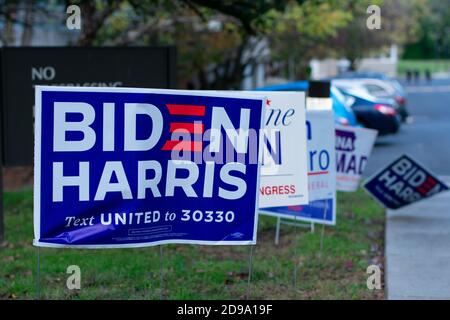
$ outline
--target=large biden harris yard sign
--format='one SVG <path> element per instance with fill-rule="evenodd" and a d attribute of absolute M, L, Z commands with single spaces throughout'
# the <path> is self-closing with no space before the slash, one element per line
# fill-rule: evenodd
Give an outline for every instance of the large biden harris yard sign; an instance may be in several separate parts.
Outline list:
<path fill-rule="evenodd" d="M 237 94 L 233 97 L 226 97 L 219 94 L 146 89 L 106 88 L 36 87 L 34 244 L 39 246 L 90 247 L 135 247 L 166 243 L 231 244 L 252 244 L 256 242 L 259 164 L 258 132 L 261 128 L 265 98 Z"/>

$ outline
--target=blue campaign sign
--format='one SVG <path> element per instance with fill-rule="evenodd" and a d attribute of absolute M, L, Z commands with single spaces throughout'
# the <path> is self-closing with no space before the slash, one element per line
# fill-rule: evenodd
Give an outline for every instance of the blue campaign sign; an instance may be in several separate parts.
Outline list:
<path fill-rule="evenodd" d="M 436 177 L 410 157 L 406 155 L 403 155 L 397 159 L 370 178 L 365 183 L 364 188 L 376 199 L 386 207 L 392 209 L 397 209 L 412 203 L 429 197 L 438 193 L 450 189 Z"/>
<path fill-rule="evenodd" d="M 300 221 L 312 222 L 317 223 L 331 225 L 335 225 L 335 213 L 336 211 L 334 199 L 330 198 L 331 199 L 327 199 L 311 201 L 308 205 L 300 205 L 280 207 L 275 207 L 264 209 L 262 213 L 283 218 L 293 219 L 297 219 Z"/>
<path fill-rule="evenodd" d="M 254 244 L 256 240 L 259 176 L 258 156 L 259 152 L 258 133 L 262 125 L 265 98 L 235 94 L 237 97 L 226 97 L 219 94 L 153 89 L 51 87 L 38 86 L 36 90 L 35 123 L 35 155 L 34 244 L 38 246 L 91 248 L 136 247 L 168 243 L 224 244 Z"/>

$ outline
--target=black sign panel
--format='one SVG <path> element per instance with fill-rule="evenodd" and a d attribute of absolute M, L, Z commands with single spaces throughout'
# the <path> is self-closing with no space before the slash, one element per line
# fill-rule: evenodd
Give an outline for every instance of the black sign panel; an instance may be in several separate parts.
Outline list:
<path fill-rule="evenodd" d="M 7 166 L 28 165 L 33 163 L 33 123 L 34 85 L 123 87 L 168 88 L 174 88 L 176 84 L 175 65 L 175 47 L 149 47 L 93 48 L 71 47 L 10 47 L 1 49 L 1 92 L 2 108 L 3 164 Z"/>

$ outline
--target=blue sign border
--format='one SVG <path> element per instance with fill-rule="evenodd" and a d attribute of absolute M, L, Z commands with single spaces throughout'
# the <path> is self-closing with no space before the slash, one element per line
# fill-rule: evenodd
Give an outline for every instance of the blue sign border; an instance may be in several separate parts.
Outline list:
<path fill-rule="evenodd" d="M 86 92 L 131 93 L 143 93 L 162 94 L 192 96 L 199 96 L 232 99 L 245 99 L 257 101 L 261 106 L 260 113 L 259 130 L 263 126 L 265 106 L 265 99 L 263 95 L 258 98 L 253 95 L 238 94 L 231 98 L 229 94 L 211 93 L 206 93 L 198 91 L 170 90 L 158 89 L 118 88 L 63 87 L 40 86 L 36 86 L 35 107 L 35 173 L 34 206 L 34 221 L 35 239 L 32 243 L 37 246 L 56 247 L 87 248 L 110 248 L 141 247 L 152 246 L 167 243 L 183 243 L 196 244 L 219 245 L 238 245 L 255 244 L 257 236 L 258 212 L 259 183 L 260 177 L 260 164 L 254 164 L 257 165 L 254 202 L 253 231 L 253 235 L 251 239 L 243 240 L 227 240 L 223 239 L 219 241 L 213 240 L 168 239 L 149 242 L 109 244 L 67 244 L 47 242 L 43 241 L 40 237 L 41 217 L 41 154 L 42 148 L 41 142 L 42 127 L 42 92 Z M 258 146 L 258 153 L 260 150 L 260 146 Z"/>

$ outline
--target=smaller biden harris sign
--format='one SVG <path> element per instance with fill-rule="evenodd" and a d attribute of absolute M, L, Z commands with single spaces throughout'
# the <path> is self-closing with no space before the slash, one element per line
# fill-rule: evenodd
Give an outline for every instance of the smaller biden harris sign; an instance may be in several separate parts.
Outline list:
<path fill-rule="evenodd" d="M 256 240 L 259 176 L 259 144 L 258 133 L 262 126 L 265 98 L 235 94 L 234 98 L 217 94 L 171 90 L 116 88 L 85 88 L 36 86 L 35 155 L 34 244 L 38 246 L 95 248 L 136 247 L 167 243 L 226 244 L 254 244 Z"/>
<path fill-rule="evenodd" d="M 446 185 L 417 162 L 407 155 L 403 155 L 377 173 L 366 181 L 364 186 L 367 191 L 381 203 L 386 207 L 390 209 L 398 209 L 412 203 L 432 196 L 436 194 L 449 189 Z"/>

